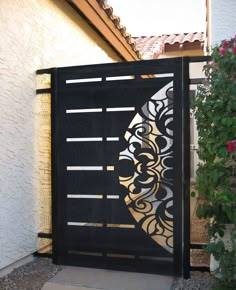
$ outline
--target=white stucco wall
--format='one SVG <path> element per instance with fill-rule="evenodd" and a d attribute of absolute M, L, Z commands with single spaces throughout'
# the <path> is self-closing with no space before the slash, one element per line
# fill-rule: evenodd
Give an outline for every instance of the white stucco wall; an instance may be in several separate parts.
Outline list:
<path fill-rule="evenodd" d="M 221 40 L 230 38 L 235 36 L 236 32 L 236 0 L 212 0 L 210 1 L 211 21 L 211 41 L 212 45 L 213 45 L 220 42 Z"/>
<path fill-rule="evenodd" d="M 36 196 L 38 179 L 37 169 L 35 163 L 35 109 L 35 73 L 36 69 L 58 66 L 66 66 L 84 64 L 109 62 L 119 60 L 110 50 L 107 46 L 65 1 L 59 0 L 1 0 L 0 11 L 0 104 L 1 111 L 0 116 L 0 269 L 35 251 L 36 247 L 38 209 Z"/>

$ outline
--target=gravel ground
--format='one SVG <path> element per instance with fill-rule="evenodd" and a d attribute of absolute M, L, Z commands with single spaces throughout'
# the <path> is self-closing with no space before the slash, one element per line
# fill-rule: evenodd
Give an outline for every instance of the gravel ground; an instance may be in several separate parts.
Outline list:
<path fill-rule="evenodd" d="M 32 290 L 38 290 L 42 288 L 45 283 L 49 280 L 58 272 L 63 268 L 52 264 L 51 259 L 45 258 L 35 258 L 33 261 L 13 270 L 9 275 L 0 278 L 0 290 Z"/>
<path fill-rule="evenodd" d="M 193 272 L 190 279 L 186 279 L 186 280 L 181 278 L 176 280 L 173 287 L 173 290 L 180 290 L 184 289 L 191 290 L 210 290 L 214 283 L 214 279 L 210 273 L 206 272 L 205 273 L 201 272 Z"/>
<path fill-rule="evenodd" d="M 42 288 L 45 283 L 49 280 L 58 272 L 63 269 L 61 268 L 63 267 L 52 264 L 51 259 L 43 258 L 35 258 L 33 261 L 13 270 L 11 273 L 4 277 L 0 278 L 0 290 L 38 290 Z M 215 281 L 209 273 L 193 272 L 191 279 L 186 280 L 182 279 L 176 280 L 173 287 L 173 290 L 209 290 Z"/>

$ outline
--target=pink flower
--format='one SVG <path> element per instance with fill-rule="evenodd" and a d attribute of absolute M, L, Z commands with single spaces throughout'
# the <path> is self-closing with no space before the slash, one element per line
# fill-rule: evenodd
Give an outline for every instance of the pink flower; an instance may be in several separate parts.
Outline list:
<path fill-rule="evenodd" d="M 224 49 L 225 48 L 229 46 L 229 42 L 228 41 L 224 41 L 223 44 Z"/>
<path fill-rule="evenodd" d="M 226 53 L 226 49 L 224 47 L 220 47 L 219 52 L 221 55 L 225 55 Z"/>
<path fill-rule="evenodd" d="M 236 141 L 235 140 L 233 141 L 228 141 L 227 144 L 227 152 L 231 152 L 235 150 L 236 148 Z"/>
<path fill-rule="evenodd" d="M 236 46 L 233 46 L 232 49 L 232 53 L 235 54 L 236 54 Z"/>

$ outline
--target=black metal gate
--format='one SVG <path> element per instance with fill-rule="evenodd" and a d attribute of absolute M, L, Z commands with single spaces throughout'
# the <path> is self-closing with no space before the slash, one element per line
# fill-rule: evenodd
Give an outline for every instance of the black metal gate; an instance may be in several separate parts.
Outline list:
<path fill-rule="evenodd" d="M 61 264 L 129 270 L 141 272 L 188 275 L 189 251 L 189 204 L 185 205 L 185 196 L 188 196 L 189 186 L 189 141 L 188 58 L 176 58 L 172 59 L 59 68 L 55 69 L 52 75 L 52 169 L 53 195 L 53 250 L 54 262 Z M 183 230 L 185 224 L 186 234 Z"/>

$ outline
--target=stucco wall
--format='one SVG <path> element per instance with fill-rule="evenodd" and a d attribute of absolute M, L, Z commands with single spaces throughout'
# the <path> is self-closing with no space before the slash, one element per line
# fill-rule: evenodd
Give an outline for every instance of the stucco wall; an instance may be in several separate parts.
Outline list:
<path fill-rule="evenodd" d="M 212 0 L 210 1 L 211 15 L 211 23 L 210 27 L 211 31 L 211 41 L 213 45 L 219 42 L 224 39 L 230 38 L 235 36 L 236 30 L 235 32 L 236 22 L 236 1 L 234 0 Z"/>
<path fill-rule="evenodd" d="M 200 56 L 204 55 L 204 51 L 200 49 L 196 50 L 184 50 L 169 52 L 165 52 L 161 54 L 158 58 L 158 59 L 165 58 L 179 57 L 188 56 Z"/>
<path fill-rule="evenodd" d="M 35 71 L 41 68 L 118 61 L 118 57 L 107 46 L 65 1 L 59 0 L 1 0 L 0 9 L 0 106 L 1 110 L 0 117 L 0 269 L 29 254 L 36 250 L 36 243 L 39 209 L 37 202 L 37 184 L 39 184 L 39 174 L 36 163 L 37 156 L 35 132 L 35 122 L 36 118 Z"/>

